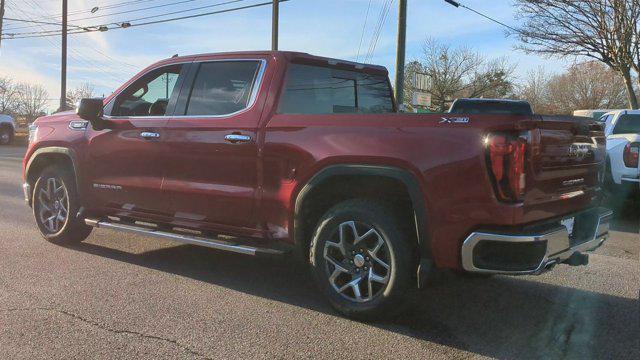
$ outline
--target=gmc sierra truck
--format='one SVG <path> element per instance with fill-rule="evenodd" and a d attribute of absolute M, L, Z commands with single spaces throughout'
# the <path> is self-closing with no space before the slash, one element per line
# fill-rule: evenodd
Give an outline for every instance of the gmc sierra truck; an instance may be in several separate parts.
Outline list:
<path fill-rule="evenodd" d="M 578 118 L 504 114 L 398 114 L 386 68 L 292 52 L 240 52 L 174 57 L 149 66 L 105 99 L 82 99 L 77 110 L 39 118 L 31 128 L 30 145 L 24 159 L 24 194 L 44 239 L 56 244 L 84 241 L 93 228 L 115 229 L 243 254 L 300 256 L 307 262 L 323 293 L 338 311 L 354 318 L 371 319 L 396 309 L 410 285 L 419 286 L 438 269 L 450 269 L 458 273 L 497 274 L 539 274 L 561 263 L 580 266 L 589 260 L 585 252 L 599 247 L 608 236 L 610 211 L 600 207 L 605 151 L 603 124 Z"/>

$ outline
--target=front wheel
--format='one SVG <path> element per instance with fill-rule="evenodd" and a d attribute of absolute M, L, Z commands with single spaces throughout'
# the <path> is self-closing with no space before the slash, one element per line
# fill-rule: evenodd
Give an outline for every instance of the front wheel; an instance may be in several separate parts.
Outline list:
<path fill-rule="evenodd" d="M 14 135 L 12 130 L 6 127 L 0 127 L 0 145 L 6 145 L 10 144 L 13 140 Z"/>
<path fill-rule="evenodd" d="M 320 220 L 314 233 L 310 249 L 310 260 L 313 272 L 320 287 L 334 308 L 345 315 L 357 319 L 368 320 L 385 316 L 397 309 L 411 281 L 412 268 L 414 263 L 410 238 L 401 230 L 405 228 L 390 208 L 369 200 L 349 200 L 332 207 Z"/>
<path fill-rule="evenodd" d="M 78 243 L 88 237 L 92 229 L 76 216 L 80 207 L 73 173 L 63 166 L 54 166 L 43 169 L 34 186 L 33 199 L 33 211 L 37 225 L 43 237 L 50 242 L 60 244 Z"/>

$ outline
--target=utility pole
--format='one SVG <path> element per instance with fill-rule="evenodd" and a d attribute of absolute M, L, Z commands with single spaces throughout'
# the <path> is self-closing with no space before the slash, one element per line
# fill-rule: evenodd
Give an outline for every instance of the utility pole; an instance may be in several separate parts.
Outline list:
<path fill-rule="evenodd" d="M 3 26 L 4 10 L 5 0 L 0 0 L 0 46 L 1 44 L 2 32 Z"/>
<path fill-rule="evenodd" d="M 403 103 L 404 83 L 405 55 L 406 39 L 407 15 L 407 0 L 399 0 L 399 14 L 398 25 L 397 48 L 396 64 L 395 83 L 395 92 L 396 102 L 400 105 Z"/>
<path fill-rule="evenodd" d="M 60 102 L 60 106 L 59 110 L 63 111 L 67 109 L 66 98 L 66 86 L 67 64 L 67 0 L 62 0 L 62 30 L 61 51 L 62 55 L 61 60 L 61 85 Z"/>
<path fill-rule="evenodd" d="M 278 48 L 278 38 L 279 16 L 279 0 L 273 0 L 272 11 L 272 50 L 277 52 Z"/>

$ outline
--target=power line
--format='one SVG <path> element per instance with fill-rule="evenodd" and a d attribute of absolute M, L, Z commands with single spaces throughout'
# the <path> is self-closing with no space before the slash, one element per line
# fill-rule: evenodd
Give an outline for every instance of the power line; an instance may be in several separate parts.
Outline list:
<path fill-rule="evenodd" d="M 76 61 L 84 64 L 90 67 L 95 67 L 96 63 L 93 61 L 84 57 L 81 53 L 71 47 L 70 51 L 76 55 L 70 54 L 69 55 L 70 58 Z M 59 41 L 53 41 L 47 38 L 43 40 L 45 40 L 56 49 L 61 50 L 61 46 Z M 114 81 L 122 82 L 121 78 L 114 75 L 107 71 L 108 72 L 103 72 Z M 11 4 L 11 8 L 15 11 L 20 12 L 24 17 L 31 18 L 21 10 L 15 7 L 15 4 Z M 110 71 L 119 70 L 109 63 L 107 67 L 103 64 L 102 68 L 108 68 Z M 30 0 L 24 0 L 28 1 L 35 6 L 43 10 L 41 6 L 37 2 Z M 44 29 L 41 24 L 37 26 L 39 26 Z"/>
<path fill-rule="evenodd" d="M 461 7 L 470 11 L 504 27 L 510 30 L 520 34 L 522 33 L 521 31 L 513 27 L 498 20 L 478 11 L 463 4 L 457 1 L 451 0 L 443 0 L 446 2 L 455 7 Z"/>
<path fill-rule="evenodd" d="M 115 3 L 108 4 L 101 6 L 96 6 L 89 9 L 85 9 L 72 11 L 68 12 L 68 15 L 76 15 L 86 13 L 94 13 L 99 10 L 105 10 L 131 5 L 135 5 L 159 0 L 134 0 L 132 1 L 127 1 Z M 43 20 L 60 18 L 62 16 L 61 12 L 53 15 L 47 15 L 43 17 L 39 18 L 35 18 L 35 20 Z M 30 26 L 13 27 L 8 30 L 18 30 L 16 29 L 35 27 L 34 24 Z M 23 13 L 29 13 L 24 11 L 23 11 Z M 93 10 L 97 8 L 98 10 Z"/>
<path fill-rule="evenodd" d="M 46 20 L 53 19 L 57 19 L 61 18 L 62 14 L 49 15 L 45 15 L 28 11 L 20 10 L 23 15 L 29 16 L 31 20 L 27 21 L 20 19 L 11 19 L 17 21 L 33 23 L 37 24 L 40 23 L 45 24 L 56 25 L 60 26 L 60 23 L 47 22 Z M 13 26 L 6 29 L 6 30 L 11 31 L 20 29 L 31 28 L 37 27 L 37 25 L 26 25 L 24 26 Z M 73 14 L 86 12 L 90 12 L 93 10 L 77 10 L 68 12 L 68 15 Z M 131 2 L 135 3 L 141 0 L 136 1 L 128 1 L 127 3 Z M 37 6 L 39 7 L 46 12 L 41 6 Z M 145 0 L 143 1 L 149 1 Z"/>
<path fill-rule="evenodd" d="M 361 48 L 363 41 L 367 23 L 370 9 L 371 7 L 372 0 L 369 0 L 369 1 L 366 12 L 365 19 L 362 30 L 360 39 L 356 58 L 356 62 L 358 61 L 360 54 Z"/>
<path fill-rule="evenodd" d="M 36 25 L 31 25 L 23 28 L 32 27 L 42 27 L 37 25 L 49 25 L 61 26 L 61 24 L 59 23 L 42 21 L 21 19 L 15 18 L 5 17 L 4 20 L 19 22 L 29 23 L 36 24 Z M 69 24 L 69 26 L 82 29 L 82 27 Z M 7 31 L 13 30 L 12 28 L 8 28 L 4 30 Z"/>
<path fill-rule="evenodd" d="M 150 10 L 169 6 L 173 6 L 185 3 L 197 1 L 202 1 L 200 0 L 183 0 L 179 1 L 140 8 L 104 14 L 99 14 L 94 16 L 90 16 L 79 18 L 68 17 L 73 21 L 78 21 L 90 19 L 94 19 L 107 17 L 115 15 L 127 14 L 129 13 Z M 35 25 L 29 25 L 31 26 L 13 27 L 5 30 L 9 31 L 20 29 L 31 28 Z M 40 22 L 42 23 L 52 25 L 56 25 L 60 26 L 60 23 L 48 22 Z M 40 19 L 57 18 L 60 16 L 54 16 L 52 17 L 45 17 Z M 26 22 L 37 22 L 35 21 L 23 21 Z M 17 21 L 22 21 L 19 19 L 14 19 Z"/>
<path fill-rule="evenodd" d="M 141 8 L 128 10 L 105 14 L 100 14 L 95 16 L 91 16 L 80 18 L 73 18 L 72 21 L 78 21 L 92 19 L 102 18 L 111 16 L 143 11 L 159 8 L 177 5 L 201 0 L 182 0 L 170 3 L 162 4 Z M 240 1 L 245 1 L 243 0 L 237 0 Z M 200 7 L 205 8 L 206 6 Z"/>
<path fill-rule="evenodd" d="M 381 23 L 384 13 L 385 9 L 387 5 L 390 0 L 385 0 L 379 12 L 378 19 L 376 25 L 374 25 L 374 28 L 373 33 L 369 42 L 369 45 L 364 60 L 366 62 L 372 49 L 372 45 L 377 32 Z"/>
<path fill-rule="evenodd" d="M 157 17 L 165 16 L 168 14 L 152 16 L 129 20 L 122 21 L 123 24 L 128 24 L 125 26 L 120 26 L 120 25 L 109 27 L 106 25 L 119 24 L 120 22 L 114 22 L 102 25 L 100 27 L 104 26 L 107 30 L 111 30 L 150 25 L 188 19 L 224 13 L 271 5 L 272 5 L 272 1 L 238 7 L 216 11 L 190 15 L 178 17 L 131 24 L 130 22 Z M 60 34 L 60 32 L 56 33 L 50 33 L 42 32 L 38 34 L 20 36 L 20 34 L 14 34 L 18 36 L 14 36 L 10 37 L 4 36 L 3 39 L 12 39 L 34 38 L 56 36 Z M 94 29 L 89 29 L 80 31 L 78 30 L 69 32 L 68 34 L 77 34 L 89 32 L 98 31 Z M 233 2 L 243 1 L 245 0 L 235 0 L 225 3 L 217 4 L 218 6 Z M 279 2 L 286 2 L 291 0 L 279 0 Z M 99 27 L 97 26 L 89 26 L 86 28 Z M 194 11 L 190 10 L 180 11 L 181 12 Z"/>
<path fill-rule="evenodd" d="M 372 59 L 374 53 L 377 46 L 378 41 L 382 32 L 382 29 L 385 23 L 392 4 L 393 4 L 395 0 L 388 0 L 384 5 L 381 11 L 380 18 L 377 26 L 376 31 L 372 37 L 368 53 L 365 59 L 365 63 L 366 62 Z"/>
<path fill-rule="evenodd" d="M 176 11 L 160 14 L 153 15 L 122 21 L 105 23 L 97 25 L 83 27 L 82 29 L 85 30 L 93 28 L 91 31 L 99 30 L 100 31 L 104 31 L 109 30 L 108 25 L 119 25 L 123 23 L 127 23 L 172 15 L 188 12 L 194 11 L 226 5 L 241 2 L 248 0 L 230 0 L 220 3 L 193 8 Z M 59 34 L 61 30 L 47 30 L 49 31 L 31 32 L 24 32 L 20 33 L 8 34 L 6 35 L 18 36 L 14 38 L 27 37 L 23 35 L 45 34 L 48 33 Z M 103 27 L 108 27 L 105 29 L 100 29 Z"/>

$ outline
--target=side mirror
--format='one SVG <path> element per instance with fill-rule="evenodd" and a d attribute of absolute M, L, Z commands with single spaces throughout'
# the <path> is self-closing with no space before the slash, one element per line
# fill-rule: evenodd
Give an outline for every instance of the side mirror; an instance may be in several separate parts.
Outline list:
<path fill-rule="evenodd" d="M 93 128 L 98 131 L 104 129 L 109 128 L 109 122 L 102 118 L 103 104 L 103 99 L 99 98 L 84 98 L 79 101 L 77 107 L 76 112 L 81 119 L 89 121 Z"/>

